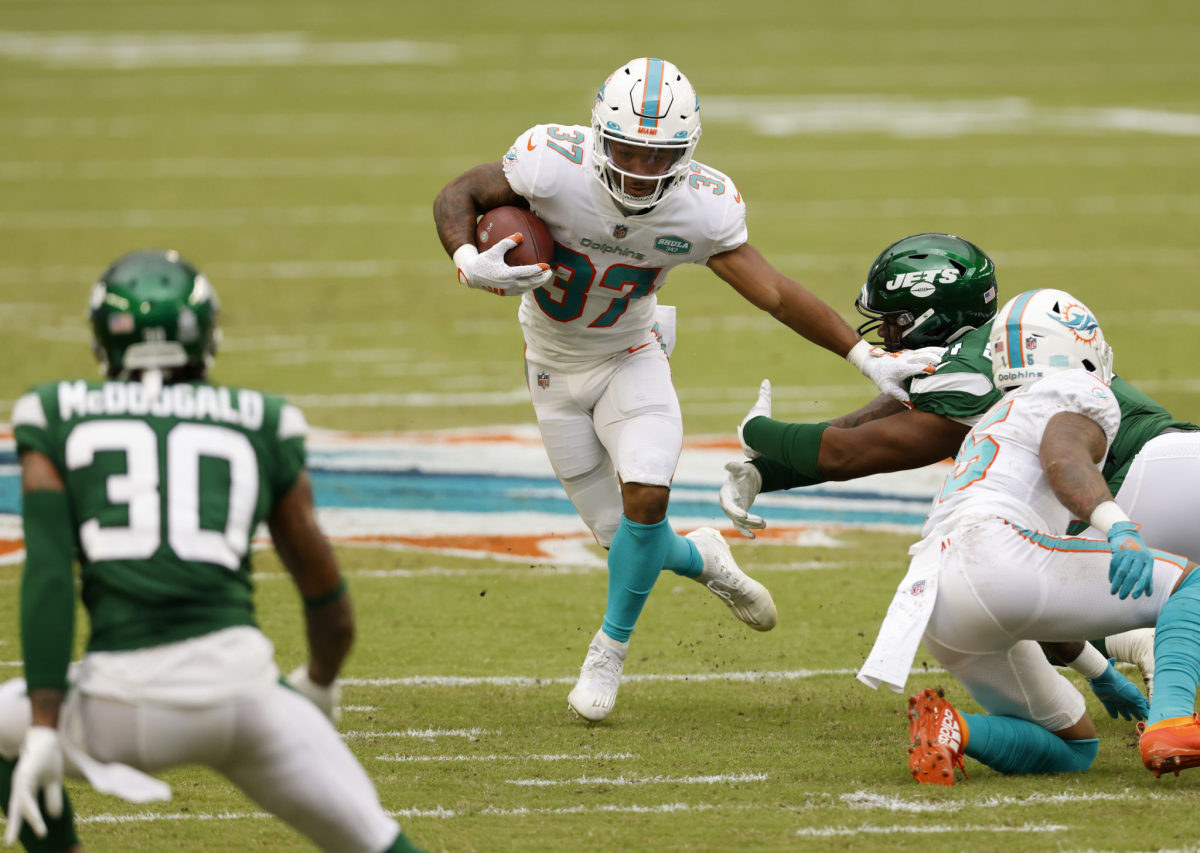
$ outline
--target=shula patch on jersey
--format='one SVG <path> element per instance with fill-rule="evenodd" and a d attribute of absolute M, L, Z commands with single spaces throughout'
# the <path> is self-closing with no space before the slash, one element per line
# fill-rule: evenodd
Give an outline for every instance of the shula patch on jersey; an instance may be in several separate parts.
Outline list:
<path fill-rule="evenodd" d="M 692 243 L 680 237 L 672 235 L 665 235 L 657 238 L 654 244 L 655 249 L 664 253 L 672 255 L 686 254 L 692 250 Z"/>

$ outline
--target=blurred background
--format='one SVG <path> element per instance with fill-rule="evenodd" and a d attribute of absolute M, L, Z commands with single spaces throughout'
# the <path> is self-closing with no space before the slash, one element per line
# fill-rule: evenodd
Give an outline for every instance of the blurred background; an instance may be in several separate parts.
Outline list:
<path fill-rule="evenodd" d="M 1117 370 L 1184 417 L 1200 418 L 1193 343 L 1200 316 L 1195 294 L 1200 204 L 1200 8 L 1185 0 L 977 4 L 933 0 L 824 3 L 704 0 L 670 8 L 623 0 L 583 8 L 573 5 L 300 0 L 245 2 L 3 0 L 0 9 L 0 408 L 34 381 L 94 373 L 84 316 L 88 286 L 113 258 L 137 247 L 174 247 L 208 273 L 223 300 L 225 337 L 215 377 L 291 394 L 316 426 L 387 431 L 533 422 L 523 385 L 516 303 L 460 287 L 433 231 L 431 202 L 444 183 L 483 160 L 497 159 L 529 125 L 587 123 L 595 92 L 611 70 L 634 56 L 657 55 L 678 63 L 700 93 L 704 133 L 696 157 L 730 176 L 747 200 L 751 240 L 777 266 L 815 291 L 857 325 L 852 302 L 874 255 L 896 238 L 930 229 L 957 233 L 980 244 L 997 262 L 1002 299 L 1038 285 L 1069 288 L 1096 310 L 1117 352 Z M 804 343 L 699 267 L 677 270 L 660 297 L 681 311 L 674 369 L 689 435 L 730 432 L 766 375 L 775 382 L 780 416 L 828 417 L 859 405 L 872 391 L 845 363 Z"/>

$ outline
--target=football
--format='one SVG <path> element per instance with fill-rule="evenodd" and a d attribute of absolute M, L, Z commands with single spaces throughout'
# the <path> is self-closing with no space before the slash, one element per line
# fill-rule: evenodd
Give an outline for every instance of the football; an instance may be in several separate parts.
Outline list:
<path fill-rule="evenodd" d="M 554 243 L 548 228 L 538 217 L 528 210 L 514 206 L 502 206 L 487 212 L 478 221 L 476 229 L 476 245 L 481 253 L 506 237 L 519 232 L 523 237 L 522 242 L 505 254 L 505 262 L 512 267 L 541 263 L 552 264 Z"/>

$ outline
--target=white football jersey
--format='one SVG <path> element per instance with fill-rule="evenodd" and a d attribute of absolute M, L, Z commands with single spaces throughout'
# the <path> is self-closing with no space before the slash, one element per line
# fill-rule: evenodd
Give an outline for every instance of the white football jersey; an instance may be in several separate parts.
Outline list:
<path fill-rule="evenodd" d="M 625 216 L 594 175 L 592 130 L 584 126 L 539 125 L 522 134 L 502 161 L 511 189 L 528 200 L 532 211 L 546 223 L 554 239 L 557 277 L 549 286 L 523 294 L 519 314 L 530 359 L 541 361 L 588 361 L 645 345 L 650 338 L 658 292 L 669 270 L 682 263 L 705 263 L 710 257 L 746 243 L 745 206 L 734 184 L 724 175 L 694 161 L 687 181 L 647 212 Z"/>
<path fill-rule="evenodd" d="M 999 516 L 1021 527 L 1064 536 L 1071 518 L 1069 510 L 1059 502 L 1042 469 L 1039 452 L 1044 430 L 1052 417 L 1061 412 L 1074 412 L 1095 421 L 1106 435 L 1106 452 L 1115 437 L 1120 421 L 1120 408 L 1110 388 L 1095 376 L 1082 369 L 1064 371 L 1033 382 L 1004 397 L 984 413 L 963 442 L 922 530 L 924 537 L 934 532 L 944 533 L 964 516 Z"/>

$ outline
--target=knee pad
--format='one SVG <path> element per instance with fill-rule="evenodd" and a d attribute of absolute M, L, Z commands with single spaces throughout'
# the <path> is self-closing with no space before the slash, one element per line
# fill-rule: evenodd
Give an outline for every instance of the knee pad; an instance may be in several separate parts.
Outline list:
<path fill-rule="evenodd" d="M 599 544 L 606 548 L 610 547 L 614 535 L 621 522 L 623 508 L 620 490 L 613 468 L 607 459 L 585 474 L 560 480 L 565 492 L 581 518 L 592 532 Z"/>

